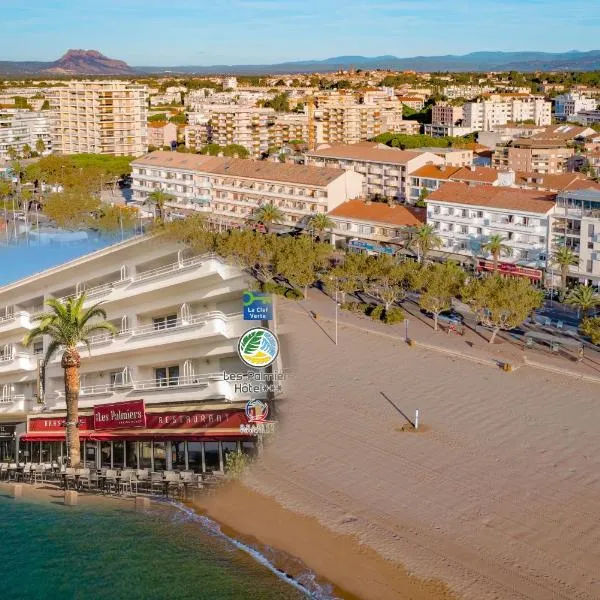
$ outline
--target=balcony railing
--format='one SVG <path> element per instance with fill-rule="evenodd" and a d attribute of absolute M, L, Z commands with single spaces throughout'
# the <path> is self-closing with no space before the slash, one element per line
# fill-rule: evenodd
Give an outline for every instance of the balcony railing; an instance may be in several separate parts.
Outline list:
<path fill-rule="evenodd" d="M 0 355 L 0 365 L 6 363 L 11 362 L 19 358 L 33 358 L 29 353 L 17 351 L 13 349 L 8 353 L 4 355 Z"/>
<path fill-rule="evenodd" d="M 189 387 L 207 387 L 211 383 L 223 381 L 223 373 L 214 373 L 210 374 L 190 375 L 176 377 L 154 378 L 149 380 L 133 381 L 133 389 L 139 391 L 143 390 L 147 391 L 158 390 L 162 390 L 172 388 L 179 389 Z"/>
<path fill-rule="evenodd" d="M 119 285 L 123 285 L 131 281 L 131 278 L 125 278 L 123 279 L 118 279 L 85 289 L 80 292 L 86 295 L 86 299 L 97 298 L 109 294 L 113 289 Z M 72 294 L 58 298 L 59 301 L 63 303 L 69 299 L 76 298 L 79 294 Z"/>
<path fill-rule="evenodd" d="M 25 400 L 25 395 L 23 394 L 10 394 L 12 395 L 4 396 L 0 396 L 0 404 L 10 404 L 23 401 Z"/>
<path fill-rule="evenodd" d="M 189 258 L 160 267 L 137 273 L 133 278 L 134 282 L 144 281 L 176 272 L 188 268 L 201 265 L 206 261 L 216 257 L 209 254 Z"/>

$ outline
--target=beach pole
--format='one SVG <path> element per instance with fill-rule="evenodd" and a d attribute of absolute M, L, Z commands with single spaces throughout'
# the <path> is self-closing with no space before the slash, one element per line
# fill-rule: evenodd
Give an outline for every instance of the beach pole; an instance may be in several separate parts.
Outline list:
<path fill-rule="evenodd" d="M 415 412 L 415 423 L 414 421 L 415 430 L 417 430 L 419 426 L 419 409 L 416 409 Z"/>
<path fill-rule="evenodd" d="M 405 324 L 405 340 L 407 343 L 409 338 L 408 335 L 408 323 L 409 323 L 408 319 L 406 319 Z"/>
<path fill-rule="evenodd" d="M 336 284 L 335 297 L 335 344 L 337 347 L 338 343 L 338 293 L 337 286 Z"/>

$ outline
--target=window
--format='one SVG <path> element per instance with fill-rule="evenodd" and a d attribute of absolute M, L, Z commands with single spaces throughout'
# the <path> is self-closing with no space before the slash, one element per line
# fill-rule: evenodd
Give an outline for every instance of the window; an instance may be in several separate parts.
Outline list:
<path fill-rule="evenodd" d="M 33 354 L 34 356 L 38 356 L 43 355 L 44 352 L 43 341 L 41 340 L 39 341 L 34 342 L 33 347 Z"/>
<path fill-rule="evenodd" d="M 220 443 L 222 444 L 223 462 L 224 467 L 226 463 L 226 458 L 229 453 L 238 451 L 237 450 L 237 442 L 231 441 L 227 441 Z"/>
<path fill-rule="evenodd" d="M 156 385 L 160 387 L 173 385 L 177 385 L 179 381 L 179 368 L 178 364 L 173 366 L 165 367 L 160 367 L 155 369 L 155 377 Z"/>
<path fill-rule="evenodd" d="M 188 469 L 197 472 L 203 472 L 202 463 L 202 442 L 187 442 L 188 452 Z"/>
<path fill-rule="evenodd" d="M 139 448 L 140 452 L 139 457 L 139 468 L 144 469 L 152 469 L 151 454 L 152 450 L 151 446 L 152 442 L 139 442 Z"/>
<path fill-rule="evenodd" d="M 175 327 L 177 323 L 177 314 L 173 315 L 169 315 L 164 317 L 157 317 L 153 318 L 153 324 L 155 330 L 161 330 L 169 328 Z"/>
<path fill-rule="evenodd" d="M 217 442 L 205 442 L 204 444 L 205 464 L 206 470 L 217 471 L 221 470 L 220 462 L 219 443 Z"/>
<path fill-rule="evenodd" d="M 172 469 L 182 471 L 186 469 L 185 458 L 185 442 L 171 442 L 171 459 Z"/>
<path fill-rule="evenodd" d="M 139 443 L 137 442 L 126 442 L 126 465 L 128 468 L 137 469 L 138 465 Z"/>
<path fill-rule="evenodd" d="M 166 470 L 167 466 L 166 461 L 166 442 L 153 442 L 153 453 L 154 463 L 153 470 L 155 471 Z"/>
<path fill-rule="evenodd" d="M 115 441 L 112 443 L 113 463 L 113 468 L 123 468 L 124 464 L 125 442 L 121 441 Z"/>
<path fill-rule="evenodd" d="M 477 229 L 476 227 L 476 234 L 478 235 L 482 235 L 483 233 L 483 229 L 478 227 Z"/>
<path fill-rule="evenodd" d="M 97 467 L 97 463 L 96 459 L 97 453 L 97 442 L 87 441 L 85 444 L 85 467 L 88 468 L 93 469 Z"/>
<path fill-rule="evenodd" d="M 588 242 L 587 244 L 587 248 L 591 250 L 593 250 L 594 246 L 593 242 Z"/>
<path fill-rule="evenodd" d="M 107 468 L 111 469 L 112 467 L 111 446 L 111 442 L 101 442 L 100 457 L 100 464 L 102 468 Z"/>

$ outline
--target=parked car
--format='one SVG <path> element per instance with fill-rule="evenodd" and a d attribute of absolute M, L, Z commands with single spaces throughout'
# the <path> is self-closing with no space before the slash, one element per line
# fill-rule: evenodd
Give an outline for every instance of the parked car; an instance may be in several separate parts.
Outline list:
<path fill-rule="evenodd" d="M 443 311 L 439 314 L 438 318 L 438 322 L 442 323 L 455 324 L 463 324 L 464 318 L 462 314 L 453 309 Z M 421 308 L 421 313 L 428 317 L 433 319 L 434 314 Z"/>

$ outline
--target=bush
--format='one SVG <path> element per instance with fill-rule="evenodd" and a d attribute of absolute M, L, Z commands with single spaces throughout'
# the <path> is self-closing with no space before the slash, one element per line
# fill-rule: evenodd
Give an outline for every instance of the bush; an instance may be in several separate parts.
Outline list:
<path fill-rule="evenodd" d="M 300 290 L 294 289 L 288 289 L 284 292 L 284 296 L 289 299 L 295 300 L 299 300 L 304 299 L 304 295 Z"/>
<path fill-rule="evenodd" d="M 391 324 L 401 322 L 403 321 L 405 317 L 403 311 L 399 308 L 393 307 L 386 311 L 381 321 L 387 324 Z"/>
<path fill-rule="evenodd" d="M 239 479 L 250 463 L 250 459 L 248 455 L 240 451 L 230 452 L 225 456 L 225 469 L 229 477 L 233 479 Z"/>
<path fill-rule="evenodd" d="M 341 304 L 340 307 L 342 310 L 346 310 L 352 312 L 364 312 L 367 305 L 356 302 L 349 301 Z"/>
<path fill-rule="evenodd" d="M 600 317 L 595 317 L 593 318 L 585 318 L 580 325 L 580 331 L 591 339 L 592 343 L 596 345 L 600 345 Z"/>
<path fill-rule="evenodd" d="M 377 305 L 370 310 L 369 313 L 370 318 L 374 320 L 382 320 L 385 311 L 384 310 L 383 306 L 379 305 Z"/>

